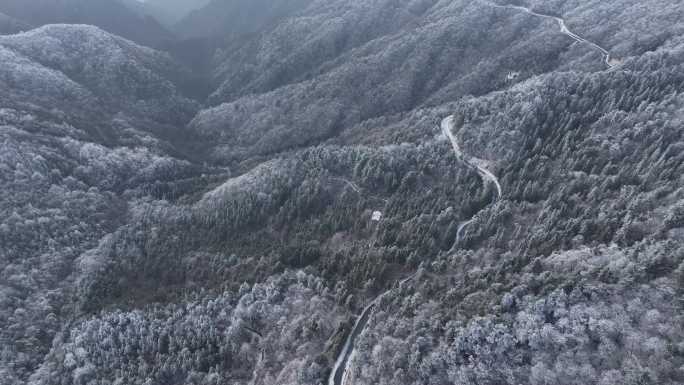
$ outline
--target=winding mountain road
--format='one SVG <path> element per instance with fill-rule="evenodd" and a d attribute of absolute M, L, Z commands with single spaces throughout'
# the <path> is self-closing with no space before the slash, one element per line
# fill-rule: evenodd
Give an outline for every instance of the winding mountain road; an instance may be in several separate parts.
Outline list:
<path fill-rule="evenodd" d="M 367 306 L 364 309 L 357 319 L 334 365 L 328 380 L 328 385 L 351 385 L 350 381 L 350 376 L 355 349 L 354 344 L 356 340 L 365 328 L 373 311 L 381 299 L 393 289 L 390 289 L 377 297 Z M 469 166 L 475 169 L 481 177 L 484 183 L 490 183 L 495 186 L 497 193 L 496 201 L 502 198 L 503 194 L 501 185 L 497 177 L 483 166 L 486 162 L 484 160 L 473 157 L 466 157 L 461 150 L 456 137 L 453 132 L 454 126 L 454 116 L 450 116 L 442 120 L 441 125 L 441 129 L 450 142 L 457 157 Z M 463 223 L 459 227 L 455 246 L 459 241 L 465 228 L 474 221 L 474 217 L 468 221 Z M 354 191 L 360 193 L 361 188 L 350 181 L 340 179 L 349 184 Z M 411 280 L 416 275 L 414 274 L 398 282 L 398 287 Z"/>
<path fill-rule="evenodd" d="M 455 248 L 460 242 L 463 236 L 465 228 L 469 226 L 470 224 L 474 222 L 475 218 L 476 217 L 474 217 L 469 220 L 461 223 L 458 228 L 457 233 L 456 239 L 450 251 L 453 251 Z"/>
<path fill-rule="evenodd" d="M 355 354 L 355 349 L 354 344 L 359 335 L 362 333 L 366 326 L 374 309 L 382 298 L 390 292 L 395 287 L 399 287 L 414 278 L 416 274 L 415 273 L 397 283 L 392 289 L 388 290 L 377 297 L 366 307 L 358 318 L 344 345 L 344 346 L 337 359 L 328 380 L 328 385 L 351 385 L 350 380 L 350 376 L 352 359 Z"/>
<path fill-rule="evenodd" d="M 348 337 L 343 348 L 338 357 L 329 378 L 328 385 L 338 385 L 345 384 L 348 377 L 348 362 L 354 350 L 354 343 L 356 339 L 361 333 L 365 327 L 370 317 L 371 312 L 376 305 L 377 299 L 368 305 L 357 319 Z"/>
<path fill-rule="evenodd" d="M 377 297 L 364 309 L 357 319 L 334 365 L 328 380 L 328 385 L 351 385 L 350 375 L 355 351 L 354 343 L 365 328 L 373 311 L 381 299 L 393 289 L 390 289 Z M 496 189 L 497 194 L 496 201 L 500 200 L 503 195 L 502 187 L 497 177 L 491 172 L 484 167 L 485 161 L 481 159 L 473 157 L 466 157 L 461 150 L 456 137 L 453 132 L 454 126 L 454 116 L 450 116 L 442 120 L 441 125 L 441 129 L 450 142 L 457 157 L 459 159 L 476 170 L 481 177 L 484 183 L 492 183 Z M 475 220 L 475 216 L 468 221 L 463 223 L 459 227 L 457 234 L 457 239 L 454 245 L 458 244 L 465 228 Z M 398 287 L 411 280 L 416 275 L 414 274 L 398 282 Z M 342 180 L 350 184 L 353 190 L 359 192 L 360 188 L 351 181 Z"/>
<path fill-rule="evenodd" d="M 454 129 L 454 115 L 442 119 L 441 128 L 445 136 L 448 138 L 457 157 L 467 165 L 475 169 L 483 180 L 483 183 L 490 183 L 495 186 L 497 193 L 496 201 L 500 200 L 504 194 L 500 183 L 497 177 L 490 171 L 484 167 L 485 161 L 481 159 L 473 157 L 467 158 L 463 153 L 458 143 L 458 141 L 453 131 Z M 469 220 L 460 224 L 457 231 L 457 236 L 451 251 L 458 245 L 463 235 L 465 228 L 474 222 L 476 215 Z"/>
<path fill-rule="evenodd" d="M 360 195 L 362 195 L 362 190 L 360 186 L 359 186 L 355 183 L 347 179 L 343 178 L 334 178 L 332 179 L 340 181 L 342 182 L 349 186 L 353 191 Z"/>
<path fill-rule="evenodd" d="M 328 385 L 351 385 L 351 369 L 355 352 L 354 343 L 365 328 L 373 311 L 381 299 L 392 290 L 390 289 L 373 300 L 363 311 L 357 319 L 336 361 L 328 381 Z M 458 159 L 476 170 L 485 184 L 490 183 L 494 185 L 497 195 L 494 202 L 498 202 L 503 197 L 503 190 L 497 177 L 486 168 L 486 161 L 475 157 L 466 157 L 461 150 L 454 132 L 455 119 L 453 115 L 442 120 L 441 129 L 449 141 Z M 597 44 L 580 36 L 569 29 L 564 19 L 555 16 L 538 13 L 524 6 L 512 5 L 500 5 L 485 1 L 480 2 L 492 7 L 518 10 L 540 18 L 552 19 L 558 23 L 561 32 L 577 42 L 591 46 L 602 54 L 604 63 L 610 68 L 614 68 L 620 62 L 612 58 L 609 51 Z M 452 251 L 460 241 L 466 228 L 475 221 L 477 214 L 473 218 L 460 224 L 457 231 L 456 239 Z M 352 182 L 345 180 L 355 192 L 361 194 L 361 189 Z M 399 282 L 399 286 L 413 278 L 414 274 Z"/>
<path fill-rule="evenodd" d="M 492 183 L 495 187 L 497 191 L 497 200 L 501 198 L 503 194 L 501 185 L 497 177 L 483 166 L 485 162 L 484 160 L 474 157 L 466 158 L 461 150 L 456 137 L 453 132 L 454 124 L 454 116 L 450 116 L 442 120 L 441 124 L 441 128 L 443 132 L 449 140 L 456 154 L 456 156 L 469 166 L 477 170 L 485 183 Z"/>
<path fill-rule="evenodd" d="M 559 17 L 536 12 L 527 7 L 515 5 L 501 5 L 485 1 L 482 2 L 491 7 L 507 9 L 512 9 L 522 11 L 531 15 L 547 19 L 551 19 L 557 22 L 560 28 L 561 33 L 565 34 L 577 42 L 588 45 L 599 51 L 602 54 L 604 63 L 610 68 L 614 68 L 617 64 L 617 60 L 612 59 L 610 52 L 596 43 L 586 39 L 571 31 L 567 26 L 565 20 Z"/>
<path fill-rule="evenodd" d="M 382 202 L 386 205 L 385 206 L 389 204 L 389 199 L 379 197 L 371 195 L 364 194 L 362 188 L 357 184 L 345 178 L 341 178 L 337 177 L 332 180 L 336 180 L 346 184 L 348 186 L 356 193 L 360 196 Z"/>

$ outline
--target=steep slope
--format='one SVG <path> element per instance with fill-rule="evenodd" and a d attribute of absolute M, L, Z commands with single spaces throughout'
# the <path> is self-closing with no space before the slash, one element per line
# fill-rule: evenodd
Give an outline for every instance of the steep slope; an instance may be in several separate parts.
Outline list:
<path fill-rule="evenodd" d="M 314 1 L 299 13 L 280 22 L 271 29 L 267 29 L 238 47 L 230 47 L 217 53 L 217 80 L 224 83 L 212 100 L 216 102 L 227 101 L 242 93 L 261 93 L 298 80 L 305 76 L 312 77 L 320 73 L 320 66 L 338 56 L 373 40 L 397 33 L 405 28 L 415 28 L 429 8 L 435 5 L 436 1 L 407 1 L 393 2 L 375 0 L 370 2 L 350 1 L 336 1 L 330 2 Z"/>
<path fill-rule="evenodd" d="M 318 142 L 343 134 L 347 130 L 373 118 L 409 112 L 420 107 L 440 105 L 467 95 L 480 95 L 509 86 L 513 83 L 534 75 L 558 69 L 576 68 L 588 70 L 604 68 L 594 51 L 588 47 L 572 46 L 573 41 L 539 20 L 474 2 L 424 3 L 418 10 L 415 3 L 407 1 L 395 8 L 378 1 L 310 6 L 305 14 L 283 22 L 272 32 L 268 31 L 256 40 L 258 50 L 249 54 L 263 63 L 263 67 L 239 56 L 227 59 L 225 67 L 234 73 L 210 98 L 211 102 L 229 101 L 199 113 L 190 128 L 225 145 L 218 149 L 221 157 L 231 160 L 257 155 L 265 155 Z M 338 39 L 350 44 L 334 48 Z M 344 23 L 332 23 L 327 20 L 344 20 Z M 364 21 L 357 26 L 357 17 Z M 296 26 L 301 32 L 291 31 Z"/>
<path fill-rule="evenodd" d="M 411 29 L 426 29 L 438 21 L 449 24 L 472 23 L 466 18 L 473 17 L 493 28 L 488 31 L 500 38 L 507 35 L 515 35 L 507 39 L 526 45 L 529 36 L 513 23 L 495 24 L 494 20 L 502 17 L 515 19 L 519 23 L 537 21 L 545 28 L 546 35 L 553 36 L 560 33 L 552 30 L 550 21 L 531 17 L 513 9 L 495 8 L 493 2 L 482 1 L 472 2 L 465 9 L 465 3 L 448 3 L 433 1 L 411 1 L 391 2 L 375 0 L 370 2 L 315 2 L 297 15 L 282 22 L 273 30 L 269 30 L 238 50 L 229 51 L 218 58 L 219 65 L 217 73 L 218 79 L 227 81 L 222 90 L 218 92 L 214 101 L 228 101 L 238 94 L 270 91 L 279 86 L 315 76 L 334 67 L 321 65 L 332 60 L 354 48 L 361 46 L 375 39 L 396 35 L 400 36 Z M 655 26 L 656 20 L 666 19 L 669 26 L 676 24 L 676 15 L 682 11 L 671 1 L 660 1 L 655 10 L 640 19 L 638 26 L 626 25 L 622 20 L 633 20 L 643 14 L 633 1 L 623 1 L 601 6 L 616 11 L 608 16 L 608 23 L 598 23 L 594 18 L 609 11 L 592 12 L 601 5 L 564 6 L 563 10 L 544 4 L 548 13 L 553 15 L 562 14 L 573 29 L 593 41 L 597 41 L 609 49 L 615 45 L 656 34 L 641 29 Z M 450 36 L 452 44 L 456 45 L 465 38 L 458 33 L 457 26 L 441 27 Z M 590 49 L 566 54 L 563 60 L 577 63 L 581 56 L 594 54 Z M 630 53 L 637 54 L 653 47 L 645 46 L 633 46 L 627 53 L 620 49 L 614 54 L 617 59 Z M 483 31 L 479 31 L 483 36 L 476 35 L 472 38 L 485 50 L 489 44 Z M 623 33 L 622 39 L 613 38 L 610 42 L 603 42 L 603 36 Z M 402 44 L 401 39 L 395 36 L 393 44 Z M 567 48 L 573 41 L 562 38 Z M 346 64 L 346 58 L 337 64 Z M 534 34 L 540 34 L 542 30 L 536 30 Z M 287 44 L 296 41 L 300 44 Z M 426 42 L 435 40 L 434 36 Z"/>
<path fill-rule="evenodd" d="M 37 65 L 51 71 L 86 90 L 96 98 L 90 98 L 90 104 L 101 104 L 98 109 L 103 109 L 112 114 L 122 111 L 126 115 L 179 127 L 189 120 L 198 106 L 182 95 L 177 85 L 185 75 L 184 70 L 176 64 L 165 54 L 140 46 L 91 26 L 50 25 L 17 35 L 0 37 L 0 45 L 17 55 L 33 62 L 29 67 Z M 88 104 L 59 100 L 60 87 L 52 84 L 52 96 L 39 92 L 29 84 L 14 80 L 10 89 L 26 95 L 30 98 L 47 98 L 45 105 L 53 104 L 79 109 Z M 2 68 L 11 76 L 27 69 L 20 65 Z M 36 76 L 31 82 L 38 83 L 44 80 Z M 50 87 L 52 81 L 48 80 L 45 87 Z M 68 90 L 74 87 L 64 87 Z M 149 130 L 155 130 L 153 125 Z"/>
<path fill-rule="evenodd" d="M 0 11 L 10 16 L 35 26 L 59 23 L 88 24 L 97 26 L 105 30 L 145 45 L 154 47 L 171 38 L 171 34 L 152 18 L 137 15 L 118 0 L 0 0 Z"/>
<path fill-rule="evenodd" d="M 166 55 L 139 46 L 91 26 L 54 25 L 39 28 L 23 34 L 0 37 L 0 150 L 0 182 L 3 191 L 0 203 L 0 336 L 3 353 L 0 359 L 0 377 L 3 383 L 23 383 L 39 365 L 61 326 L 77 315 L 70 303 L 77 274 L 74 263 L 80 254 L 97 245 L 103 237 L 125 222 L 129 199 L 135 199 L 155 190 L 155 184 L 189 177 L 205 171 L 179 156 L 182 152 L 174 144 L 183 139 L 183 127 L 196 110 L 195 104 L 182 96 L 170 79 L 178 71 Z"/>

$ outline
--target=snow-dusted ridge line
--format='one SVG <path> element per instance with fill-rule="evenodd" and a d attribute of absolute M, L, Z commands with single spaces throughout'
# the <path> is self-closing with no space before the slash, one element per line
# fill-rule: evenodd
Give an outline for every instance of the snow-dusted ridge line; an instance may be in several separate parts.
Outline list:
<path fill-rule="evenodd" d="M 602 47 L 596 43 L 586 39 L 571 31 L 568 27 L 564 19 L 554 16 L 536 12 L 527 7 L 515 5 L 501 5 L 482 0 L 482 3 L 495 8 L 512 9 L 522 11 L 531 15 L 548 19 L 552 19 L 558 23 L 561 32 L 576 41 L 583 44 L 587 44 L 600 51 L 603 56 L 604 62 L 608 68 L 613 68 L 617 65 L 608 50 Z"/>

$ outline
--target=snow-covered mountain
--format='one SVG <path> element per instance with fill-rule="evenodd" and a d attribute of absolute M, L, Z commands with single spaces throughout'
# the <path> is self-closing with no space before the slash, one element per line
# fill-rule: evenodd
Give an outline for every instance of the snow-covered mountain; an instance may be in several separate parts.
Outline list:
<path fill-rule="evenodd" d="M 674 385 L 684 383 L 684 178 L 684 6 L 677 0 L 468 1 L 464 0 L 333 0 L 259 1 L 212 1 L 179 23 L 183 37 L 161 44 L 171 52 L 158 51 L 107 31 L 106 25 L 52 24 L 0 37 L 0 318 L 0 385 L 143 384 L 337 385 L 348 384 L 657 384 Z M 22 18 L 1 8 L 8 15 L 6 26 Z M 105 10 L 94 2 L 78 10 Z"/>

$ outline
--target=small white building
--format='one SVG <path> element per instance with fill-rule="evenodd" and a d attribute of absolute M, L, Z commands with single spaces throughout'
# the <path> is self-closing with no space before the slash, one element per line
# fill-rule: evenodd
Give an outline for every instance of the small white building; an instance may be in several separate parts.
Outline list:
<path fill-rule="evenodd" d="M 516 80 L 520 75 L 520 73 L 518 72 L 509 72 L 506 78 L 509 81 Z"/>

